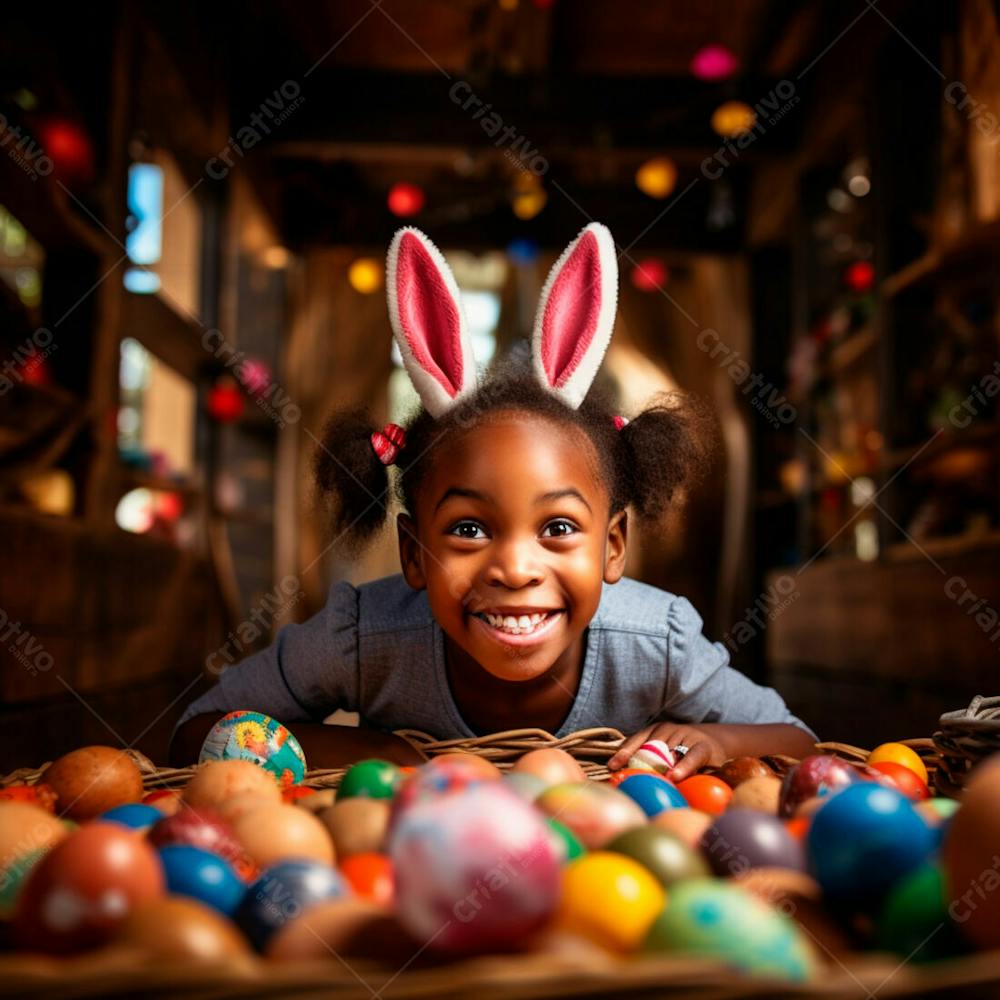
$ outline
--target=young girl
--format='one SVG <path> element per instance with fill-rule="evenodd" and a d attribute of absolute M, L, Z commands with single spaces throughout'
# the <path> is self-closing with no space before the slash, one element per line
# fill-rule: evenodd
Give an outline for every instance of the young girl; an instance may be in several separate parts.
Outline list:
<path fill-rule="evenodd" d="M 187 708 L 175 735 L 172 757 L 181 764 L 196 758 L 204 737 L 221 715 L 237 709 L 260 710 L 291 726 L 312 766 L 336 766 L 375 756 L 412 764 L 422 756 L 393 730 L 411 727 L 444 740 L 532 726 L 561 735 L 589 727 L 612 726 L 630 735 L 608 764 L 617 769 L 649 738 L 687 749 L 670 775 L 676 780 L 737 755 L 809 754 L 815 737 L 788 709 L 775 691 L 758 686 L 729 666 L 725 648 L 704 638 L 701 619 L 688 600 L 624 577 L 628 511 L 654 525 L 702 458 L 695 412 L 661 399 L 626 422 L 588 391 L 610 339 L 617 299 L 617 259 L 610 232 L 595 223 L 587 227 L 558 260 L 543 290 L 532 340 L 532 366 L 501 366 L 479 385 L 456 283 L 442 256 L 422 233 L 409 227 L 397 233 L 388 255 L 388 299 L 393 332 L 423 407 L 405 429 L 391 424 L 379 432 L 360 414 L 332 419 L 316 464 L 317 485 L 332 499 L 334 528 L 341 541 L 356 547 L 371 538 L 387 519 L 388 465 L 395 465 L 402 512 L 396 521 L 402 574 L 364 585 L 334 584 L 324 608 L 306 623 L 285 626 L 271 646 L 223 673 L 219 683 Z M 363 728 L 323 725 L 320 721 L 337 708 L 360 712 Z"/>

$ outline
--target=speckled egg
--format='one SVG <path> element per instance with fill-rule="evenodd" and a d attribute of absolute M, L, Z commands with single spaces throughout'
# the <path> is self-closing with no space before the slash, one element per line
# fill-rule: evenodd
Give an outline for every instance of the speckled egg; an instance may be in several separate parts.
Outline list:
<path fill-rule="evenodd" d="M 396 912 L 402 924 L 418 939 L 433 942 L 432 949 L 454 953 L 466 953 L 513 945 L 531 935 L 549 919 L 558 901 L 560 860 L 551 831 L 540 813 L 500 782 L 485 782 L 455 793 L 415 803 L 402 812 L 390 836 L 389 851 L 396 877 Z"/>
<path fill-rule="evenodd" d="M 140 801 L 144 793 L 141 773 L 138 766 L 126 752 L 106 746 L 88 746 L 71 752 L 57 759 L 45 771 L 41 779 L 56 793 L 58 815 L 82 822 L 95 817 L 116 806 Z"/>
<path fill-rule="evenodd" d="M 225 806 L 241 794 L 254 793 L 276 804 L 282 803 L 280 786 L 272 773 L 247 760 L 226 760 L 222 761 L 211 761 L 199 767 L 184 789 L 184 801 L 193 806 L 214 806 L 224 811 Z"/>
<path fill-rule="evenodd" d="M 766 904 L 733 884 L 717 880 L 692 880 L 674 885 L 666 906 L 652 924 L 644 946 L 644 951 L 682 953 L 713 957 L 744 973 L 798 981 L 806 980 L 816 967 L 814 954 L 809 944 L 795 923 Z"/>
<path fill-rule="evenodd" d="M 246 760 L 270 771 L 282 786 L 294 785 L 303 779 L 306 771 L 306 762 L 300 744 L 284 725 L 267 715 L 253 711 L 235 711 L 226 715 L 215 724 L 206 737 L 200 752 L 199 762 L 231 760 Z"/>

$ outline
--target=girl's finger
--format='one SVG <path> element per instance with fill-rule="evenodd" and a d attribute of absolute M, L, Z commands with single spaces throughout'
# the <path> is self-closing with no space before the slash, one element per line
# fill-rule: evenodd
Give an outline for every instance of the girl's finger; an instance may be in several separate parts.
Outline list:
<path fill-rule="evenodd" d="M 654 727 L 647 727 L 625 740 L 617 751 L 609 760 L 606 766 L 611 770 L 616 770 L 625 766 L 630 758 L 648 739 Z"/>
<path fill-rule="evenodd" d="M 695 773 L 709 761 L 711 754 L 710 748 L 707 743 L 701 742 L 691 746 L 688 752 L 675 767 L 669 771 L 667 777 L 675 783 L 681 781 Z"/>

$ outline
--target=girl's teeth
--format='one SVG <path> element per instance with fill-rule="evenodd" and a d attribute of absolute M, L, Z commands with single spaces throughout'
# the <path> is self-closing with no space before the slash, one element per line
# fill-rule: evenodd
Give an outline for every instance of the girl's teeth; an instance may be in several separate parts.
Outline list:
<path fill-rule="evenodd" d="M 511 615 L 505 616 L 484 612 L 481 616 L 493 627 L 507 631 L 513 634 L 519 634 L 531 632 L 548 617 L 548 613 L 534 613 L 530 615 L 523 615 L 516 617 Z"/>

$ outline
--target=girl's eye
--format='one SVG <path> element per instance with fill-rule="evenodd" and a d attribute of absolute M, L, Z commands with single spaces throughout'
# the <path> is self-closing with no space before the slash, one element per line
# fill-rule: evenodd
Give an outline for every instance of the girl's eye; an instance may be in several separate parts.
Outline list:
<path fill-rule="evenodd" d="M 476 540 L 487 537 L 481 525 L 474 521 L 459 521 L 449 529 L 448 533 L 464 539 L 471 539 Z"/>
<path fill-rule="evenodd" d="M 558 519 L 548 523 L 543 529 L 542 534 L 543 537 L 565 537 L 577 531 L 577 527 L 571 521 L 564 519 Z"/>

